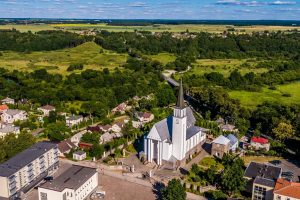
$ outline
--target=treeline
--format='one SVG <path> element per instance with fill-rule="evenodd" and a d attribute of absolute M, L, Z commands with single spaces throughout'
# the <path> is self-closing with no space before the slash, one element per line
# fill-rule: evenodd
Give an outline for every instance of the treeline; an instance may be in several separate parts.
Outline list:
<path fill-rule="evenodd" d="M 228 34 L 223 37 L 208 33 L 191 33 L 197 37 L 193 38 L 180 39 L 172 37 L 172 33 L 166 32 L 159 34 L 153 34 L 149 32 L 137 32 L 131 33 L 127 32 L 111 33 L 107 31 L 102 31 L 96 38 L 96 43 L 97 43 L 105 48 L 119 52 L 126 52 L 131 49 L 135 49 L 147 54 L 156 54 L 162 52 L 174 53 L 179 55 L 186 54 L 194 55 L 198 58 L 235 58 L 256 57 L 280 56 L 291 57 L 297 55 L 300 47 L 300 33 L 285 34 L 280 32 L 272 33 L 263 33 L 243 34 L 238 35 L 234 34 Z"/>
<path fill-rule="evenodd" d="M 14 30 L 0 30 L 0 51 L 8 50 L 24 52 L 37 51 L 47 51 L 60 49 L 74 47 L 88 41 L 92 41 L 92 37 L 88 36 L 83 36 L 73 33 L 69 32 L 57 31 L 40 31 L 36 33 L 28 32 L 22 33 L 18 31 L 13 29 Z"/>

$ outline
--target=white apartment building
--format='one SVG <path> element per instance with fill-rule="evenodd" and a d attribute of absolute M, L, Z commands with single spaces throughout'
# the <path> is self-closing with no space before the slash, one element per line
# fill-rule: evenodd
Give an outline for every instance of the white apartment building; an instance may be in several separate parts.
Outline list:
<path fill-rule="evenodd" d="M 18 154 L 9 160 L 1 164 L 0 165 L 0 199 L 13 199 L 16 197 L 20 197 L 22 193 L 26 193 L 28 191 L 38 183 L 45 177 L 49 174 L 51 174 L 57 169 L 59 164 L 57 144 L 49 142 L 40 142 L 35 144 L 29 148 Z"/>
<path fill-rule="evenodd" d="M 5 123 L 13 123 L 17 121 L 20 121 L 27 120 L 27 114 L 26 112 L 22 110 L 13 109 L 9 109 L 5 111 L 4 111 L 2 115 L 1 116 L 1 121 Z"/>
<path fill-rule="evenodd" d="M 72 165 L 70 168 L 66 169 L 66 171 L 52 181 L 51 182 L 47 182 L 39 187 L 38 190 L 39 200 L 83 200 L 90 196 L 93 192 L 97 190 L 98 184 L 98 173 L 96 169 L 77 165 Z"/>
<path fill-rule="evenodd" d="M 79 116 L 72 115 L 74 116 L 67 117 L 66 120 L 66 124 L 68 127 L 72 127 L 76 125 L 78 125 L 84 120 L 83 117 L 84 116 L 78 115 Z"/>

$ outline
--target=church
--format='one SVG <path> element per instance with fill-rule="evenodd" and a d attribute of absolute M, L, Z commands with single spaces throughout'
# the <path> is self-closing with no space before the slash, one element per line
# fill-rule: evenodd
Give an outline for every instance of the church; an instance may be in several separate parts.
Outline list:
<path fill-rule="evenodd" d="M 207 129 L 195 126 L 196 121 L 191 108 L 186 106 L 184 100 L 183 86 L 181 80 L 179 88 L 179 92 L 177 102 L 172 115 L 156 123 L 151 129 L 149 133 L 145 136 L 144 141 L 144 152 L 146 156 L 148 162 L 154 162 L 158 165 L 161 165 L 165 163 L 181 164 L 191 155 L 196 152 L 200 150 L 201 146 L 206 140 L 206 133 Z"/>

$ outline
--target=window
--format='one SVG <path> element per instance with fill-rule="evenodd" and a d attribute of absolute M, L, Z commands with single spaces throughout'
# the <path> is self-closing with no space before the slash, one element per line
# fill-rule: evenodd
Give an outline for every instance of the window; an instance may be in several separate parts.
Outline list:
<path fill-rule="evenodd" d="M 259 186 L 255 186 L 254 191 L 254 200 L 265 200 L 266 194 L 266 188 L 261 187 Z"/>
<path fill-rule="evenodd" d="M 47 200 L 47 193 L 42 192 L 40 193 L 41 199 L 42 200 Z"/>
<path fill-rule="evenodd" d="M 278 195 L 276 198 L 276 200 L 281 200 L 281 196 Z"/>

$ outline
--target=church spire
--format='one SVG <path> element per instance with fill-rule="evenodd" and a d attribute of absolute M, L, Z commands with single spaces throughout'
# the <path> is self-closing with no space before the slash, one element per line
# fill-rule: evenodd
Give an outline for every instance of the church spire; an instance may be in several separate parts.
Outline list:
<path fill-rule="evenodd" d="M 180 81 L 179 91 L 177 101 L 176 107 L 181 108 L 181 109 L 185 108 L 184 97 L 183 89 L 182 78 Z"/>

